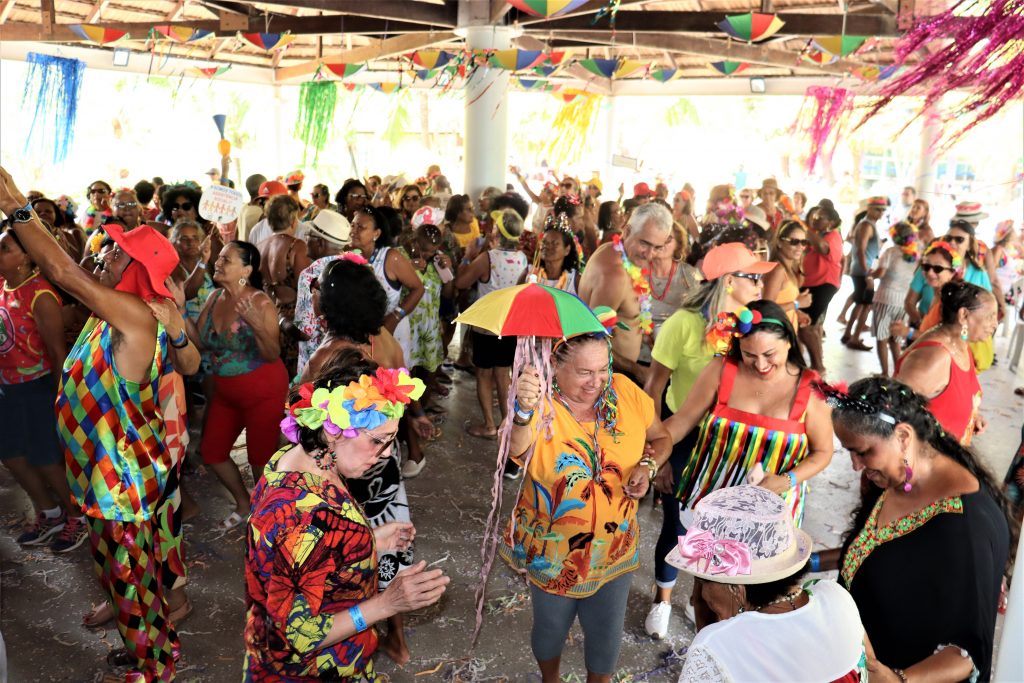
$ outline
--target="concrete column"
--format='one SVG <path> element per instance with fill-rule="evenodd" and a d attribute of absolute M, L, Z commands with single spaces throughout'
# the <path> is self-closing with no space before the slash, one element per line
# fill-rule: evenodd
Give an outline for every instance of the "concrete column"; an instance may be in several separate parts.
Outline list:
<path fill-rule="evenodd" d="M 494 186 L 504 190 L 507 165 L 507 136 L 508 102 L 507 94 L 510 72 L 489 66 L 480 66 L 465 87 L 464 192 L 475 198 L 486 186 Z M 465 33 L 467 49 L 510 49 L 514 33 L 512 27 L 500 26 L 470 26 L 460 29 Z"/>
<path fill-rule="evenodd" d="M 926 200 L 933 206 L 937 198 L 935 194 L 936 184 L 936 173 L 938 160 L 934 146 L 939 137 L 941 130 L 941 120 L 933 108 L 928 108 L 922 115 L 922 129 L 918 171 L 915 184 L 918 196 Z"/>

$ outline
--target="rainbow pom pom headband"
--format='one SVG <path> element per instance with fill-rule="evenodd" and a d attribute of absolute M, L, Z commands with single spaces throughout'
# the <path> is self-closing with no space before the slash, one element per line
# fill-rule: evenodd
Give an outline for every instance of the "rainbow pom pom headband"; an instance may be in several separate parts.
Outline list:
<path fill-rule="evenodd" d="M 395 369 L 379 368 L 374 375 L 361 375 L 357 381 L 344 386 L 314 388 L 313 384 L 305 383 L 298 388 L 300 399 L 287 407 L 287 415 L 281 422 L 282 433 L 293 443 L 299 443 L 299 428 L 318 429 L 322 428 L 329 434 L 354 438 L 360 429 L 368 430 L 377 428 L 391 419 L 401 418 L 407 405 L 424 394 L 425 386 L 421 380 L 411 377 L 405 368 Z"/>

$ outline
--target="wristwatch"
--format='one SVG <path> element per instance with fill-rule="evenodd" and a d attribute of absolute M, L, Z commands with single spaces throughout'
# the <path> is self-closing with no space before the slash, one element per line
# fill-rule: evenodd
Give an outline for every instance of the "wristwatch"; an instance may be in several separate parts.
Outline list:
<path fill-rule="evenodd" d="M 24 207 L 15 210 L 8 218 L 7 222 L 8 224 L 19 223 L 26 223 L 32 219 L 32 207 L 31 203 L 27 203 Z"/>

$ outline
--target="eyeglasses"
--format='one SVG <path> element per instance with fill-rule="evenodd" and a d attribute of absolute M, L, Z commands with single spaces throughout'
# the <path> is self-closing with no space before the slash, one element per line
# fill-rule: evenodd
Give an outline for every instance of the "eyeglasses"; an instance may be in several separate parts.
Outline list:
<path fill-rule="evenodd" d="M 386 439 L 380 439 L 368 433 L 371 441 L 372 442 L 380 447 L 375 457 L 379 458 L 384 455 L 392 446 L 395 440 L 395 434 Z"/>
<path fill-rule="evenodd" d="M 639 244 L 643 247 L 655 253 L 659 253 L 665 250 L 666 246 L 671 239 L 670 237 L 666 242 L 661 245 L 656 245 L 646 240 L 642 239 L 638 239 Z"/>
<path fill-rule="evenodd" d="M 940 274 L 944 271 L 955 271 L 955 269 L 939 265 L 928 264 L 922 263 L 920 267 L 923 273 L 933 272 L 936 276 Z"/>
<path fill-rule="evenodd" d="M 115 208 L 130 208 L 137 207 L 139 203 L 132 201 L 128 201 L 124 202 L 117 202 L 114 204 Z"/>
<path fill-rule="evenodd" d="M 193 208 L 193 204 L 190 202 L 185 202 L 178 204 L 173 204 L 171 207 L 171 211 L 191 211 Z"/>
<path fill-rule="evenodd" d="M 418 195 L 405 195 L 407 196 L 403 197 L 402 201 L 420 201 L 421 197 Z"/>
<path fill-rule="evenodd" d="M 756 273 L 751 273 L 735 272 L 731 274 L 735 277 L 746 279 L 756 283 L 761 281 L 762 277 L 762 274 Z"/>
<path fill-rule="evenodd" d="M 348 197 L 349 199 L 358 200 L 367 200 L 369 195 L 365 194 L 349 194 Z"/>
<path fill-rule="evenodd" d="M 785 238 L 781 240 L 781 241 L 795 247 L 806 247 L 810 244 L 809 240 L 805 239 L 799 239 Z"/>
<path fill-rule="evenodd" d="M 947 241 L 953 242 L 957 244 L 962 244 L 969 239 L 967 236 L 959 235 L 947 235 L 942 238 Z"/>

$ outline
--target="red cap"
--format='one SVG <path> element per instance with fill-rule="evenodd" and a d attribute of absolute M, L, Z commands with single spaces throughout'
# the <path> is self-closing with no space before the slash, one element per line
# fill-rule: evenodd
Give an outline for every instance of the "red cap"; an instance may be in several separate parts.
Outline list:
<path fill-rule="evenodd" d="M 288 194 L 288 189 L 282 182 L 275 180 L 269 180 L 260 185 L 258 196 L 261 197 L 266 198 L 278 195 Z"/>
<path fill-rule="evenodd" d="M 174 247 L 168 239 L 151 226 L 144 224 L 126 233 L 118 223 L 108 223 L 102 228 L 113 241 L 130 257 L 144 267 L 151 289 L 158 295 L 173 300 L 173 294 L 168 290 L 165 281 L 173 273 L 179 262 L 179 257 Z"/>
<path fill-rule="evenodd" d="M 633 197 L 650 196 L 654 196 L 656 193 L 651 189 L 647 183 L 643 182 L 634 185 L 633 192 Z"/>
<path fill-rule="evenodd" d="M 706 255 L 701 266 L 701 270 L 706 280 L 711 281 L 730 273 L 738 273 L 763 274 L 769 272 L 777 265 L 775 262 L 763 261 L 759 259 L 742 243 L 726 243 L 713 248 Z"/>

